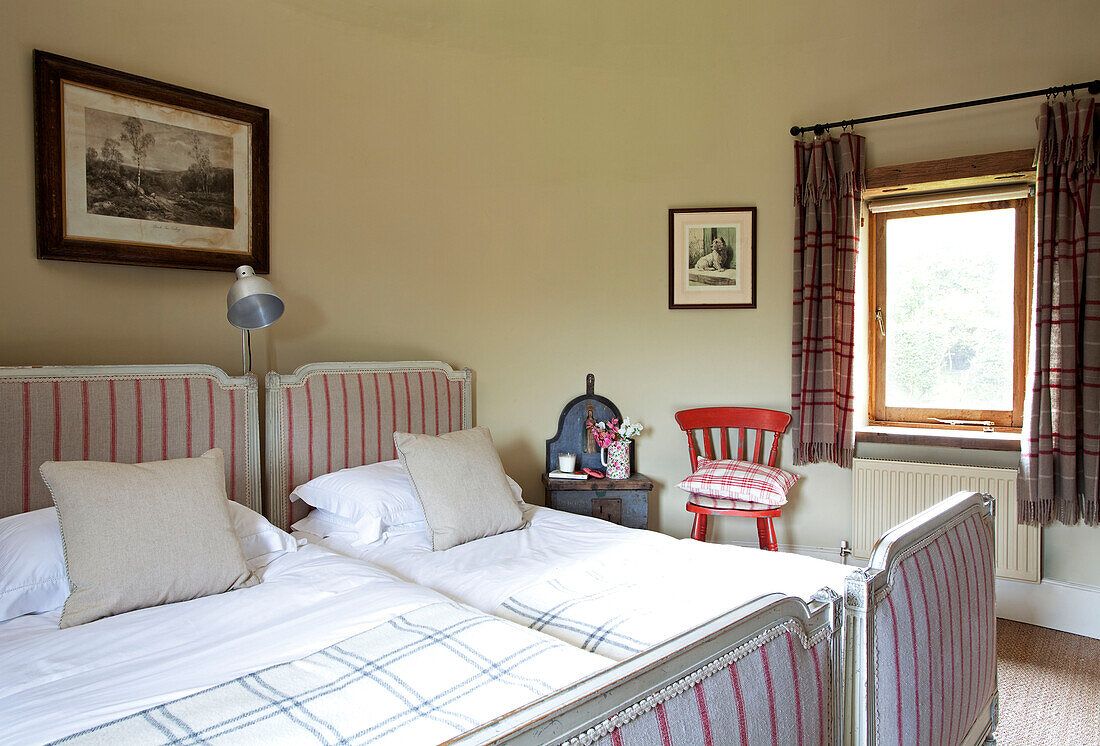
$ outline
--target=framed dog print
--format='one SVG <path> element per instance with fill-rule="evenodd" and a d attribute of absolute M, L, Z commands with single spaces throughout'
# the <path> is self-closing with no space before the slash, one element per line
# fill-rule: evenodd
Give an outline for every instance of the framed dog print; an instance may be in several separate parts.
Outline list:
<path fill-rule="evenodd" d="M 755 279 L 756 255 L 756 207 L 727 207 L 723 208 L 686 208 L 669 210 L 669 309 L 736 308 L 756 308 Z"/>
<path fill-rule="evenodd" d="M 229 271 L 242 264 L 251 264 L 257 272 L 268 272 L 268 110 L 257 107 L 36 50 L 34 54 L 38 258 Z"/>

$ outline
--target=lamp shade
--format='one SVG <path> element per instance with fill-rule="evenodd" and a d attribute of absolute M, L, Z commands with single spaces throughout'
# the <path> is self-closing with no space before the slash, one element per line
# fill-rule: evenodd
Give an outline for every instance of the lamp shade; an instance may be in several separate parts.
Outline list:
<path fill-rule="evenodd" d="M 251 266 L 244 265 L 236 269 L 236 279 L 227 296 L 227 319 L 233 326 L 245 330 L 255 330 L 269 326 L 280 318 L 285 308 L 283 300 L 277 295 L 273 286 L 269 281 L 257 276 Z"/>

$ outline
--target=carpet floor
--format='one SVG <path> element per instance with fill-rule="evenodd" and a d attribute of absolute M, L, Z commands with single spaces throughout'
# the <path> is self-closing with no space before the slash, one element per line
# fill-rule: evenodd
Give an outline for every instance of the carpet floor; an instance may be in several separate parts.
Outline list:
<path fill-rule="evenodd" d="M 1100 641 L 1067 633 L 1007 620 L 999 619 L 997 632 L 999 704 L 998 744 L 1005 746 L 1055 746 L 1100 745 Z"/>

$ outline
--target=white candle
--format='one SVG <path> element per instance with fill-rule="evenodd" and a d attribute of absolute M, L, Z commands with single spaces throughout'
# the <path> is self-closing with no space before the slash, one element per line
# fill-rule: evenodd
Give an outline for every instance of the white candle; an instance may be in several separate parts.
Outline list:
<path fill-rule="evenodd" d="M 572 472 L 575 470 L 576 462 L 576 454 L 570 453 L 560 453 L 558 457 L 559 470 L 563 472 Z"/>

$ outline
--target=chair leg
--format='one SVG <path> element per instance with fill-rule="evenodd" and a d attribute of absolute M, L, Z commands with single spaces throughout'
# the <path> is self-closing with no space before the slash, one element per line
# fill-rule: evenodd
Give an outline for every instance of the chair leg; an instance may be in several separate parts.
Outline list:
<path fill-rule="evenodd" d="M 696 540 L 705 542 L 706 538 L 708 522 L 708 517 L 704 514 L 699 514 L 695 514 L 691 535 L 691 538 Z"/>
<path fill-rule="evenodd" d="M 759 548 L 763 550 L 778 552 L 778 545 L 771 517 L 762 517 L 757 519 Z"/>

